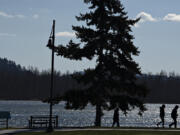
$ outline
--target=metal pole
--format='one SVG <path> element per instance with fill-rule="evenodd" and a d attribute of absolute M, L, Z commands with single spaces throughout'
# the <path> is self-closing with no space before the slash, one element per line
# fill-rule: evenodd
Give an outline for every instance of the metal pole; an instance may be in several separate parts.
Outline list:
<path fill-rule="evenodd" d="M 55 42 L 55 20 L 53 20 L 52 35 L 52 54 L 51 69 L 51 80 L 50 95 L 50 106 L 49 121 L 49 126 L 47 130 L 47 132 L 52 132 L 53 131 L 52 122 L 52 114 L 53 100 L 53 92 L 54 78 L 54 48 L 55 44 L 54 46 Z"/>

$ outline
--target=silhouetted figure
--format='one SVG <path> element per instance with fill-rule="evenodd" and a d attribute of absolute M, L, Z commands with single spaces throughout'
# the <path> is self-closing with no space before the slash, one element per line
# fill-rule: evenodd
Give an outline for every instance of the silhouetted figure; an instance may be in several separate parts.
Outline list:
<path fill-rule="evenodd" d="M 165 105 L 163 104 L 160 108 L 160 117 L 161 121 L 157 123 L 157 127 L 158 126 L 162 123 L 162 127 L 164 128 L 164 124 L 165 110 Z"/>
<path fill-rule="evenodd" d="M 114 110 L 113 121 L 112 127 L 114 127 L 114 126 L 117 122 L 117 127 L 119 127 L 119 108 L 117 108 Z"/>
<path fill-rule="evenodd" d="M 172 116 L 173 121 L 169 126 L 170 129 L 172 125 L 176 126 L 174 127 L 177 128 L 177 118 L 178 116 L 177 111 L 179 107 L 177 104 L 172 111 L 171 114 L 171 118 Z"/>

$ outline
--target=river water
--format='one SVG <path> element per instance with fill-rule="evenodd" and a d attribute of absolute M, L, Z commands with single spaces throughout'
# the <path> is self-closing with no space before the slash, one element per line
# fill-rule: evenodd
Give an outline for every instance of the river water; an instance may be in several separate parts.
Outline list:
<path fill-rule="evenodd" d="M 49 113 L 49 105 L 45 103 L 43 103 L 39 101 L 0 101 L 0 111 L 10 111 L 11 115 L 11 118 L 9 122 L 9 126 L 12 127 L 27 127 L 28 125 L 28 120 L 31 115 L 48 115 Z M 77 127 L 92 126 L 94 125 L 95 113 L 95 108 L 89 105 L 83 110 L 65 110 L 64 107 L 64 103 L 61 103 L 54 106 L 53 107 L 53 114 L 59 116 L 59 126 L 68 127 Z M 156 127 L 156 122 L 160 121 L 159 116 L 159 110 L 160 104 L 146 104 L 146 106 L 148 110 L 144 113 L 142 117 L 138 115 L 138 111 L 136 109 L 130 112 L 128 112 L 127 116 L 124 116 L 122 112 L 120 110 L 120 126 L 129 127 Z M 112 121 L 113 111 L 104 111 L 104 115 L 102 119 L 102 126 L 106 126 L 109 127 L 112 125 Z M 170 116 L 170 114 L 172 110 L 175 105 L 173 104 L 168 104 L 165 109 L 166 113 L 165 120 L 165 126 L 168 127 L 168 124 L 172 122 L 172 120 Z M 180 127 L 180 118 L 178 118 L 178 127 Z M 177 113 L 180 114 L 180 108 Z"/>

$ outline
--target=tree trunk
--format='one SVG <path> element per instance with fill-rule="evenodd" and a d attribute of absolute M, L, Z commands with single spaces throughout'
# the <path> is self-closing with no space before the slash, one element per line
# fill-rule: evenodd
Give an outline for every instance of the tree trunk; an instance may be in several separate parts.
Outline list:
<path fill-rule="evenodd" d="M 102 108 L 101 110 L 101 105 L 96 105 L 96 113 L 95 126 L 100 127 L 101 125 L 101 118 L 103 115 Z"/>

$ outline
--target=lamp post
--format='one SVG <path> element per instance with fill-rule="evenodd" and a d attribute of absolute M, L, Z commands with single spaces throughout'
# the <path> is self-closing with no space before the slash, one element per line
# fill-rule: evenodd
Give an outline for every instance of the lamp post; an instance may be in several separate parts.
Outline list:
<path fill-rule="evenodd" d="M 51 33 L 49 39 L 47 46 L 48 47 L 52 50 L 52 54 L 51 65 L 51 79 L 50 92 L 50 96 L 49 101 L 50 105 L 49 112 L 49 125 L 47 129 L 47 132 L 51 132 L 53 131 L 52 120 L 52 111 L 53 107 L 52 109 L 53 105 L 53 93 L 54 77 L 54 56 L 55 44 L 54 46 L 55 42 L 55 20 L 53 20 L 53 24 Z"/>

